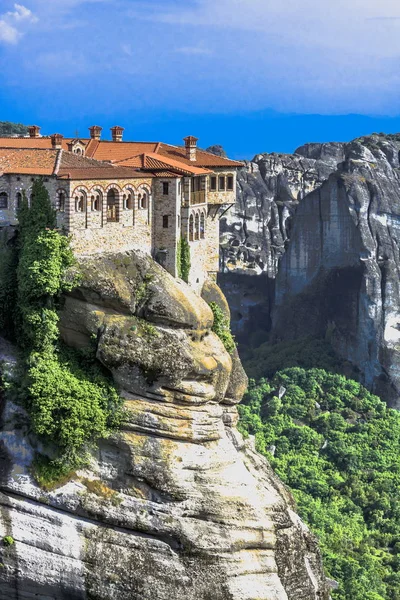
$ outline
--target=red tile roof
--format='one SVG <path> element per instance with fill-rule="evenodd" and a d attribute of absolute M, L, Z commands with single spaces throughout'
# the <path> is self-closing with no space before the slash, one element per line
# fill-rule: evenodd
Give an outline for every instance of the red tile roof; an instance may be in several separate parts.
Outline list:
<path fill-rule="evenodd" d="M 216 167 L 214 168 L 234 167 L 238 168 L 244 165 L 243 163 L 215 155 L 204 150 L 196 149 L 196 161 L 190 161 L 186 156 L 186 148 L 174 146 L 163 143 L 161 143 L 158 150 L 158 154 L 169 157 L 184 164 L 195 165 L 199 167 Z"/>
<path fill-rule="evenodd" d="M 193 163 L 185 164 L 179 161 L 171 159 L 170 157 L 162 157 L 156 153 L 147 153 L 125 159 L 117 162 L 116 164 L 126 166 L 136 167 L 156 171 L 164 171 L 169 170 L 178 172 L 179 174 L 202 175 L 210 173 L 211 172 L 207 170 L 194 165 Z"/>
<path fill-rule="evenodd" d="M 0 148 L 0 173 L 13 173 L 39 175 L 52 175 L 54 171 L 59 150 L 38 149 Z"/>
<path fill-rule="evenodd" d="M 30 148 L 8 148 L 0 147 L 0 173 L 7 173 L 41 175 L 51 176 L 56 175 L 61 178 L 76 179 L 114 179 L 151 177 L 151 173 L 140 172 L 132 168 L 121 166 L 116 166 L 61 150 Z"/>
<path fill-rule="evenodd" d="M 162 161 L 168 158 L 168 164 L 177 168 L 179 162 L 181 171 L 186 170 L 185 166 L 190 167 L 189 172 L 194 173 L 194 168 L 239 168 L 243 163 L 218 156 L 197 148 L 196 153 L 196 161 L 190 161 L 186 156 L 186 148 L 171 145 L 159 142 L 122 142 L 107 141 L 84 138 L 78 138 L 86 147 L 86 157 L 95 159 L 99 161 L 106 161 L 116 163 L 127 161 L 126 166 L 137 168 L 146 167 L 140 163 L 139 156 L 145 154 L 149 156 L 157 155 L 158 160 Z M 51 137 L 40 137 L 38 138 L 0 138 L 0 146 L 19 148 L 33 148 L 52 149 Z M 68 150 L 68 144 L 78 140 L 75 138 L 63 138 L 62 143 L 63 150 Z"/>

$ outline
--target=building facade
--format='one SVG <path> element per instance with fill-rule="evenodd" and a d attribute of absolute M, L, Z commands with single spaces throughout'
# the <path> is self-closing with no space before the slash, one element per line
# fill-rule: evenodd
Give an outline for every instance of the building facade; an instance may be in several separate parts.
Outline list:
<path fill-rule="evenodd" d="M 187 239 L 190 248 L 191 264 L 189 282 L 195 289 L 200 290 L 206 278 L 216 273 L 219 267 L 219 218 L 236 200 L 236 173 L 241 163 L 211 154 L 197 148 L 197 139 L 191 136 L 185 139 L 185 146 L 179 147 L 156 142 L 123 142 L 123 128 L 112 127 L 112 141 L 101 141 L 101 127 L 90 127 L 90 137 L 83 139 L 67 139 L 58 134 L 47 137 L 40 136 L 39 127 L 31 126 L 28 138 L 0 138 L 0 226 L 16 225 L 18 208 L 24 192 L 29 200 L 33 182 L 37 177 L 41 177 L 57 212 L 58 226 L 70 236 L 76 254 L 88 254 L 137 249 L 148 253 L 174 276 L 179 276 L 178 247 L 181 238 Z"/>

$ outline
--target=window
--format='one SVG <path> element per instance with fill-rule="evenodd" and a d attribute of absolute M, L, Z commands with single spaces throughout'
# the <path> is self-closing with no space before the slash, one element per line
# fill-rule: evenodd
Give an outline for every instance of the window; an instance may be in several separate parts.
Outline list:
<path fill-rule="evenodd" d="M 16 203 L 17 209 L 21 208 L 22 202 L 22 193 L 20 192 L 19 191 L 16 195 Z"/>
<path fill-rule="evenodd" d="M 234 177 L 232 175 L 228 175 L 227 178 L 227 190 L 229 191 L 233 191 L 234 187 Z"/>
<path fill-rule="evenodd" d="M 201 191 L 201 178 L 199 177 L 194 177 L 192 180 L 192 191 L 195 192 Z"/>
<path fill-rule="evenodd" d="M 61 191 L 58 192 L 58 196 L 57 207 L 60 212 L 64 212 L 65 210 L 65 204 L 66 196 L 65 192 L 61 190 Z"/>
<path fill-rule="evenodd" d="M 193 214 L 190 215 L 189 224 L 189 241 L 193 241 L 194 239 L 194 218 Z"/>
<path fill-rule="evenodd" d="M 78 212 L 85 212 L 86 206 L 85 200 L 85 196 L 83 192 L 79 192 L 75 197 L 75 211 Z"/>
<path fill-rule="evenodd" d="M 162 219 L 163 221 L 163 228 L 167 229 L 169 226 L 169 217 L 168 215 L 164 215 Z"/>
<path fill-rule="evenodd" d="M 225 176 L 219 176 L 219 191 L 225 191 Z"/>
<path fill-rule="evenodd" d="M 0 209 L 7 209 L 8 207 L 8 197 L 7 193 L 3 192 L 1 193 L 0 194 Z"/>
<path fill-rule="evenodd" d="M 200 216 L 197 212 L 195 219 L 195 239 L 198 240 L 200 239 Z"/>
<path fill-rule="evenodd" d="M 141 209 L 147 209 L 148 204 L 147 203 L 147 194 L 143 192 L 142 194 L 139 194 L 138 199 L 138 208 Z"/>
<path fill-rule="evenodd" d="M 97 212 L 101 210 L 101 197 L 100 193 L 96 191 L 91 197 L 91 209 L 93 212 Z"/>
<path fill-rule="evenodd" d="M 162 183 L 163 187 L 163 195 L 168 195 L 169 193 L 169 182 L 164 182 Z"/>
<path fill-rule="evenodd" d="M 217 189 L 217 177 L 215 176 L 211 176 L 210 179 L 210 190 L 212 191 L 216 191 Z"/>
<path fill-rule="evenodd" d="M 129 192 L 125 195 L 124 196 L 124 207 L 128 210 L 133 210 L 134 207 L 133 194 L 131 191 L 127 191 Z"/>
<path fill-rule="evenodd" d="M 205 215 L 202 211 L 200 219 L 200 238 L 203 239 L 205 238 Z"/>
<path fill-rule="evenodd" d="M 116 192 L 114 189 L 110 189 L 107 194 L 107 222 L 118 222 L 119 218 L 118 209 L 118 197 Z"/>

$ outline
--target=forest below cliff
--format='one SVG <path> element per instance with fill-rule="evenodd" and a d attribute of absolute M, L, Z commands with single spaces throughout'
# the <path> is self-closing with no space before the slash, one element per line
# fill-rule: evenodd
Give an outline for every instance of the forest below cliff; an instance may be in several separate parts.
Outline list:
<path fill-rule="evenodd" d="M 239 410 L 241 417 L 240 427 L 245 436 L 254 435 L 257 450 L 266 456 L 281 479 L 290 487 L 298 505 L 299 513 L 319 538 L 327 574 L 339 584 L 331 596 L 338 600 L 400 600 L 400 504 L 398 498 L 400 482 L 400 413 L 392 409 L 357 382 L 337 373 L 343 367 L 327 342 L 309 338 L 292 344 L 286 343 L 273 347 L 267 344 L 252 353 L 250 361 L 243 366 L 258 379 L 250 379 L 250 387 Z"/>

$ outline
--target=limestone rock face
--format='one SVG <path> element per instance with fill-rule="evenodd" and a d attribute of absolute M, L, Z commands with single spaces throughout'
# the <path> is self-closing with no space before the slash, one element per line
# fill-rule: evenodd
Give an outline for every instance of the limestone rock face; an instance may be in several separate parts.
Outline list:
<path fill-rule="evenodd" d="M 221 238 L 223 270 L 252 274 L 264 272 L 270 277 L 276 277 L 279 260 L 283 253 L 290 237 L 291 219 L 299 202 L 310 192 L 319 187 L 337 167 L 338 163 L 344 159 L 344 144 L 309 144 L 298 149 L 294 155 L 274 154 L 259 154 L 239 172 L 237 203 L 221 220 Z"/>
<path fill-rule="evenodd" d="M 270 314 L 272 310 L 275 280 L 280 259 L 283 255 L 289 243 L 293 217 L 299 204 L 307 194 L 320 186 L 337 167 L 338 163 L 344 159 L 344 144 L 309 144 L 298 149 L 293 155 L 279 154 L 259 154 L 239 172 L 238 179 L 237 202 L 221 220 L 221 272 L 219 281 L 232 309 L 232 328 L 238 339 L 245 338 L 253 331 L 261 329 L 267 331 L 270 326 Z M 250 279 L 248 275 L 259 275 Z"/>
<path fill-rule="evenodd" d="M 339 354 L 359 368 L 362 382 L 385 399 L 393 406 L 400 409 L 400 297 L 399 280 L 400 256 L 400 185 L 399 166 L 400 136 L 374 135 L 345 145 L 345 159 L 322 185 L 303 199 L 297 210 L 287 251 L 280 264 L 276 285 L 276 305 L 274 314 L 273 333 L 276 338 L 298 337 L 306 334 L 328 335 Z"/>
<path fill-rule="evenodd" d="M 315 539 L 295 514 L 293 500 L 266 461 L 254 451 L 251 440 L 244 442 L 235 427 L 237 420 L 236 404 L 240 401 L 246 382 L 238 357 L 228 355 L 219 339 L 211 332 L 212 314 L 207 304 L 148 258 L 133 253 L 80 259 L 82 279 L 79 289 L 67 296 L 61 313 L 61 333 L 69 345 L 80 347 L 96 339 L 98 359 L 111 371 L 125 400 L 126 414 L 121 432 L 102 442 L 90 470 L 78 473 L 76 478 L 54 492 L 42 492 L 28 474 L 35 446 L 20 409 L 8 402 L 3 408 L 0 447 L 2 457 L 0 475 L 0 537 L 11 535 L 16 543 L 1 549 L 0 598 L 10 600 L 242 600 L 327 600 L 329 596 Z M 0 344 L 0 356 L 12 363 L 12 350 Z M 209 285 L 206 292 L 218 301 L 218 290 Z"/>

